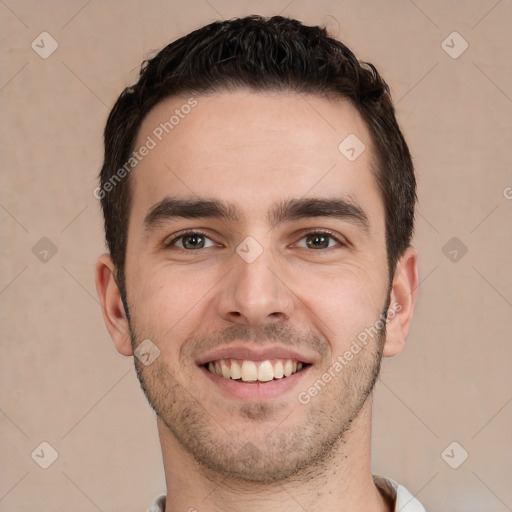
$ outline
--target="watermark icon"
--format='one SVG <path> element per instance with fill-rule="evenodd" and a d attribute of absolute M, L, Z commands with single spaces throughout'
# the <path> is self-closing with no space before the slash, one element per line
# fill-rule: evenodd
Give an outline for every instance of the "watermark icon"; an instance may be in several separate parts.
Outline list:
<path fill-rule="evenodd" d="M 364 143 L 354 134 L 350 134 L 339 144 L 338 148 L 339 152 L 345 156 L 349 161 L 353 162 L 365 151 L 366 147 Z"/>
<path fill-rule="evenodd" d="M 326 29 L 328 33 L 331 37 L 336 37 L 340 36 L 341 30 L 339 20 L 332 15 L 325 15 L 322 20 L 322 24 Z"/>
<path fill-rule="evenodd" d="M 32 252 L 42 263 L 46 263 L 52 259 L 54 255 L 58 252 L 58 248 L 50 239 L 46 237 L 42 237 L 32 248 Z"/>
<path fill-rule="evenodd" d="M 458 32 L 454 31 L 447 36 L 442 42 L 440 47 L 453 59 L 457 59 L 466 51 L 469 46 L 468 42 L 461 36 Z"/>
<path fill-rule="evenodd" d="M 456 263 L 464 257 L 468 251 L 468 247 L 458 238 L 454 236 L 442 247 L 442 252 L 452 263 Z"/>
<path fill-rule="evenodd" d="M 31 457 L 41 468 L 46 469 L 50 467 L 58 458 L 58 453 L 47 441 L 43 441 L 35 448 L 31 454 Z"/>
<path fill-rule="evenodd" d="M 263 248 L 252 236 L 248 236 L 237 246 L 236 250 L 237 254 L 249 264 L 255 261 L 263 252 Z"/>
<path fill-rule="evenodd" d="M 464 447 L 457 442 L 453 441 L 441 452 L 441 457 L 452 469 L 456 469 L 462 465 L 466 461 L 469 456 L 468 452 L 464 448 Z"/>
<path fill-rule="evenodd" d="M 41 58 L 46 59 L 52 55 L 56 51 L 58 47 L 58 43 L 48 32 L 44 31 L 35 38 L 31 43 L 31 47 Z"/>
<path fill-rule="evenodd" d="M 245 460 L 247 465 L 252 465 L 258 463 L 262 459 L 263 455 L 261 451 L 251 442 L 247 442 L 238 452 L 238 458 Z"/>
<path fill-rule="evenodd" d="M 149 339 L 144 339 L 134 351 L 134 355 L 146 366 L 148 366 L 154 362 L 160 355 L 160 351 L 158 347 Z"/>
<path fill-rule="evenodd" d="M 503 191 L 503 195 L 506 199 L 511 200 L 512 198 L 512 186 L 508 186 L 510 187 L 506 187 Z"/>
<path fill-rule="evenodd" d="M 368 327 L 358 334 L 349 347 L 343 354 L 337 356 L 336 361 L 305 391 L 300 392 L 297 397 L 299 403 L 305 405 L 309 403 L 313 397 L 317 396 L 325 387 L 330 382 L 338 376 L 338 375 L 354 358 L 358 354 L 364 349 L 370 340 L 378 336 L 386 324 L 402 310 L 402 304 L 394 303 L 392 307 L 388 309 L 387 314 L 381 314 L 378 320 L 370 327 Z"/>
<path fill-rule="evenodd" d="M 129 175 L 132 170 L 164 139 L 165 135 L 169 134 L 191 111 L 198 103 L 195 98 L 189 98 L 179 109 L 175 109 L 174 112 L 167 121 L 161 123 L 152 131 L 152 135 L 148 135 L 145 142 L 137 149 L 132 152 L 124 165 L 120 168 L 100 187 L 95 188 L 93 192 L 94 197 L 100 200 L 104 198 L 106 194 L 112 191 L 122 179 Z"/>

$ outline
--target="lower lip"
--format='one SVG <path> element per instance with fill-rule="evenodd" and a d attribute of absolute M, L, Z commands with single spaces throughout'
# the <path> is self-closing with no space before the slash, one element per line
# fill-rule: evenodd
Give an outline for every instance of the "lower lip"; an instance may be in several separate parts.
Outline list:
<path fill-rule="evenodd" d="M 250 401 L 255 401 L 276 398 L 291 390 L 303 377 L 308 371 L 311 366 L 307 366 L 300 371 L 290 376 L 266 382 L 245 382 L 241 380 L 228 379 L 212 373 L 202 366 L 200 369 L 212 383 L 214 383 L 226 395 L 240 399 Z"/>

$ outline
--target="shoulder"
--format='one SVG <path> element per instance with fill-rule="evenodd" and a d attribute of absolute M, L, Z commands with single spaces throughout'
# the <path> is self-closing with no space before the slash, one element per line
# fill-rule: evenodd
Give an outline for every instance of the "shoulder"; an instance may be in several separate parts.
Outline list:
<path fill-rule="evenodd" d="M 394 511 L 407 512 L 427 512 L 423 506 L 408 490 L 408 489 L 391 479 L 380 476 L 374 476 L 374 482 L 384 497 L 390 500 L 394 505 Z"/>
<path fill-rule="evenodd" d="M 147 512 L 165 512 L 166 496 L 164 495 L 160 495 L 154 499 L 151 505 L 146 511 Z"/>

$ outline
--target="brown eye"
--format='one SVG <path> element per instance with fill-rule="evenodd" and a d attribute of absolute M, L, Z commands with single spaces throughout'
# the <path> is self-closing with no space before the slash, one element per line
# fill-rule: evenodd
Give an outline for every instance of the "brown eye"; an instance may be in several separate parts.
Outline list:
<path fill-rule="evenodd" d="M 328 248 L 329 246 L 330 237 L 323 234 L 315 234 L 306 236 L 306 245 L 310 248 L 319 249 Z"/>
<path fill-rule="evenodd" d="M 193 235 L 189 235 L 182 237 L 182 243 L 184 248 L 189 249 L 194 249 L 203 248 L 205 244 L 205 237 L 199 234 L 195 234 Z"/>
<path fill-rule="evenodd" d="M 312 232 L 307 234 L 302 238 L 298 244 L 299 247 L 316 250 L 327 249 L 333 248 L 337 246 L 341 246 L 346 245 L 332 234 L 328 232 L 319 232 Z"/>
<path fill-rule="evenodd" d="M 168 243 L 167 247 L 175 246 L 180 249 L 191 250 L 195 250 L 202 249 L 215 246 L 214 242 L 210 238 L 203 234 L 199 232 L 189 232 L 177 236 Z"/>

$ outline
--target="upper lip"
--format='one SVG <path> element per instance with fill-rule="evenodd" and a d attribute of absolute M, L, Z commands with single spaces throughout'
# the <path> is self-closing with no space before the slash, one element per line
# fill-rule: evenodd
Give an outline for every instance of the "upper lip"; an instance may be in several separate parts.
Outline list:
<path fill-rule="evenodd" d="M 258 347 L 238 346 L 234 345 L 219 348 L 206 353 L 198 358 L 196 362 L 200 366 L 212 361 L 223 359 L 228 359 L 249 360 L 257 362 L 274 359 L 293 359 L 301 362 L 310 364 L 314 358 L 290 349 L 278 346 L 273 346 L 265 348 Z"/>

